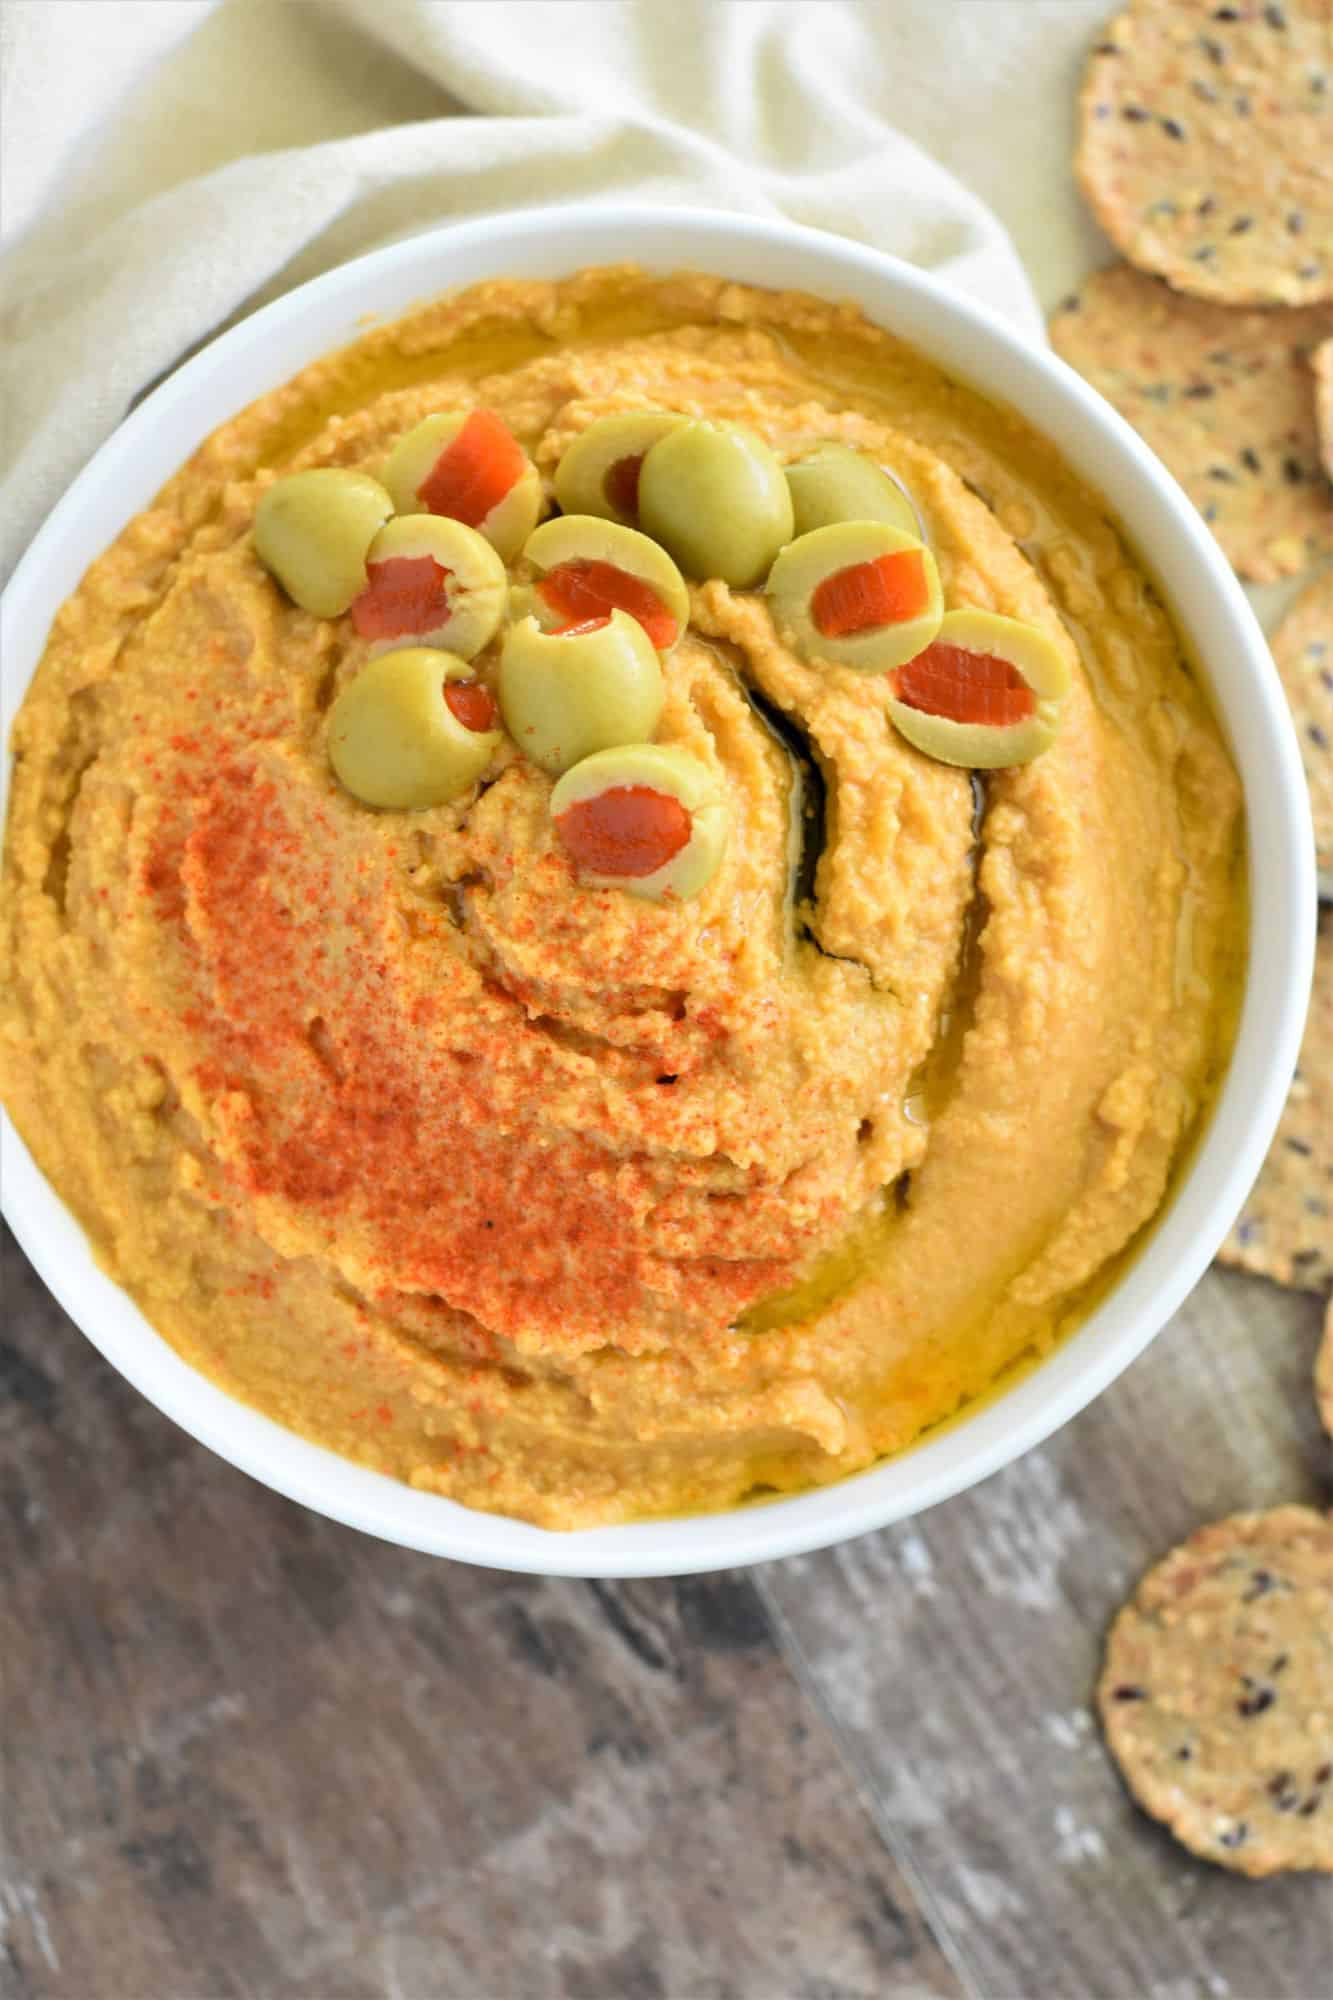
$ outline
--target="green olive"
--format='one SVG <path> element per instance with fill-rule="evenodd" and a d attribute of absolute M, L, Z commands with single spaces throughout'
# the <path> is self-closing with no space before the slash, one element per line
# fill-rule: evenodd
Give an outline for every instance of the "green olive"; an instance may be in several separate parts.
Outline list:
<path fill-rule="evenodd" d="M 437 647 L 469 660 L 486 646 L 499 628 L 507 600 L 507 573 L 496 551 L 478 532 L 449 517 L 421 514 L 397 516 L 380 529 L 366 554 L 368 588 L 350 606 L 351 621 L 359 635 L 395 649 L 404 641 L 418 646 Z M 382 565 L 408 563 L 426 571 L 424 581 L 405 586 L 401 568 L 385 570 Z"/>
<path fill-rule="evenodd" d="M 818 528 L 786 545 L 774 563 L 768 581 L 768 596 L 779 636 L 809 661 L 836 663 L 866 673 L 883 673 L 910 659 L 935 638 L 943 613 L 941 586 L 933 555 L 918 539 L 882 522 L 845 522 Z"/>
<path fill-rule="evenodd" d="M 819 527 L 850 521 L 881 521 L 924 541 L 924 532 L 915 506 L 903 485 L 870 457 L 840 442 L 829 441 L 785 469 L 793 506 L 795 535 L 799 537 Z"/>
<path fill-rule="evenodd" d="M 380 808 L 424 808 L 450 801 L 468 790 L 483 773 L 503 738 L 498 727 L 471 729 L 445 698 L 447 684 L 460 682 L 472 689 L 479 687 L 472 665 L 448 652 L 416 647 L 385 653 L 369 661 L 335 700 L 328 719 L 328 749 L 333 768 L 343 786 L 363 803 Z"/>
<path fill-rule="evenodd" d="M 483 535 L 506 563 L 512 560 L 540 518 L 543 502 L 540 476 L 505 425 L 489 411 L 457 411 L 434 414 L 421 421 L 400 439 L 384 465 L 383 478 L 397 512 L 410 515 L 426 511 L 450 517 L 449 505 L 432 505 L 426 491 L 442 457 L 470 419 L 488 426 L 492 442 L 508 459 L 514 480 L 479 519 L 457 515 Z"/>
<path fill-rule="evenodd" d="M 536 587 L 512 603 L 511 612 L 528 609 L 544 630 L 602 614 L 617 604 L 640 620 L 663 656 L 670 651 L 688 626 L 690 607 L 689 591 L 675 563 L 660 545 L 633 529 L 592 516 L 571 514 L 554 518 L 539 526 L 524 545 L 522 556 L 539 573 Z M 550 580 L 544 593 L 542 579 Z"/>
<path fill-rule="evenodd" d="M 506 727 L 524 754 L 547 771 L 558 775 L 594 751 L 650 738 L 657 726 L 665 694 L 658 655 L 638 622 L 618 608 L 594 628 L 563 633 L 543 633 L 534 618 L 527 617 L 506 632 L 500 661 L 499 694 Z"/>
<path fill-rule="evenodd" d="M 1052 638 L 1036 626 L 986 611 L 969 609 L 946 614 L 934 641 L 892 675 L 889 712 L 899 732 L 917 748 L 938 761 L 967 768 L 992 769 L 1027 763 L 1042 754 L 1054 742 L 1071 677 L 1067 661 Z"/>
<path fill-rule="evenodd" d="M 792 501 L 782 467 L 766 442 L 744 427 L 697 420 L 682 423 L 651 447 L 643 462 L 639 484 L 639 517 L 643 530 L 665 546 L 687 574 L 700 578 L 719 578 L 735 588 L 755 587 L 762 581 L 778 551 L 793 533 Z"/>
<path fill-rule="evenodd" d="M 556 500 L 565 514 L 599 517 L 632 526 L 638 521 L 637 490 L 640 467 L 647 451 L 685 419 L 668 412 L 646 411 L 609 415 L 595 420 L 567 447 L 553 476 Z"/>
<path fill-rule="evenodd" d="M 557 835 L 586 886 L 620 889 L 650 900 L 685 900 L 697 896 L 718 872 L 725 851 L 731 814 L 721 781 L 696 756 L 675 747 L 638 743 L 600 751 L 585 758 L 562 776 L 552 792 L 550 808 Z"/>
<path fill-rule="evenodd" d="M 372 540 L 393 511 L 392 498 L 381 484 L 366 474 L 336 467 L 299 472 L 276 480 L 263 494 L 256 510 L 254 534 L 257 556 L 299 606 L 323 618 L 335 618 L 344 612 L 367 584 L 365 557 Z"/>

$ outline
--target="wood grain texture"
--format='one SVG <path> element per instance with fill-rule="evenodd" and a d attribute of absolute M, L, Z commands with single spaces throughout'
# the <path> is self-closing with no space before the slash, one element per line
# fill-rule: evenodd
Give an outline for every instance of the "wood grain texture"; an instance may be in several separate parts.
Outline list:
<path fill-rule="evenodd" d="M 0 1385 L 0 1511 L 6 1523 L 0 1989 L 6 2000 L 541 2000 L 760 2000 L 957 2000 L 962 1992 L 844 1764 L 827 1721 L 784 1664 L 754 1582 L 742 1575 L 620 1586 L 530 1580 L 431 1561 L 344 1530 L 265 1491 L 190 1441 L 123 1384 L 63 1316 L 6 1238 Z"/>
<path fill-rule="evenodd" d="M 769 1567 L 759 1582 L 791 1656 L 832 1716 L 874 1792 L 889 1842 L 924 1888 L 923 1903 L 977 1993 L 1007 2000 L 1322 2000 L 1333 1981 L 1333 1878 L 1302 1876 L 1252 1885 L 1194 1859 L 1132 1805 L 1107 1760 L 1089 1706 L 1106 1625 L 1143 1570 L 1203 1520 L 1288 1499 L 1330 1504 L 1333 1468 L 1309 1388 L 1322 1308 L 1316 1299 L 1215 1270 L 1131 1372 L 1047 1445 L 974 1491 L 912 1522 L 818 1557 Z"/>

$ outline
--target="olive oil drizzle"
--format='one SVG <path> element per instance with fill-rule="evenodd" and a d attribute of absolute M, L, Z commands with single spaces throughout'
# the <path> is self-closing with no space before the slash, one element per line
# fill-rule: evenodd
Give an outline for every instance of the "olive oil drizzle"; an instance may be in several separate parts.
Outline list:
<path fill-rule="evenodd" d="M 827 840 L 827 782 L 808 737 L 794 717 L 784 711 L 742 676 L 740 682 L 755 714 L 786 755 L 791 773 L 788 902 L 799 932 L 822 950 L 810 922 L 814 911 L 816 874 Z"/>
<path fill-rule="evenodd" d="M 973 773 L 973 891 L 963 915 L 957 971 L 941 1006 L 931 1049 L 910 1080 L 903 1111 L 912 1122 L 927 1126 L 941 1115 L 952 1096 L 960 1072 L 966 1036 L 972 1024 L 982 981 L 982 938 L 989 915 L 989 903 L 977 880 L 983 846 L 987 788 L 982 775 Z M 760 1334 L 806 1320 L 844 1296 L 876 1261 L 911 1198 L 911 1170 L 884 1186 L 839 1241 L 820 1254 L 799 1282 L 762 1300 L 737 1321 L 739 1331 Z"/>

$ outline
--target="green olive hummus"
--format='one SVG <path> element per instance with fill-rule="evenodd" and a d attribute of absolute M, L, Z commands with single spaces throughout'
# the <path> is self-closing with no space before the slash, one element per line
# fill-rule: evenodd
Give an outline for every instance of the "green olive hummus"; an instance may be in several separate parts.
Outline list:
<path fill-rule="evenodd" d="M 839 1479 L 914 1440 L 1073 1327 L 1161 1205 L 1225 1062 L 1244 931 L 1239 783 L 1171 622 L 1119 531 L 1043 439 L 847 308 L 691 275 L 659 280 L 619 268 L 552 283 L 495 282 L 431 305 L 313 366 L 215 432 L 63 605 L 19 720 L 3 889 L 0 1083 L 18 1127 L 110 1270 L 179 1352 L 227 1390 L 314 1440 L 429 1491 L 561 1529 L 708 1508 Z M 747 424 L 788 463 L 831 441 L 860 447 L 901 481 L 922 517 L 948 606 L 1029 620 L 1057 645 L 1073 677 L 1055 745 L 1028 765 L 974 776 L 923 757 L 890 725 L 885 677 L 807 663 L 780 641 L 763 591 L 695 583 L 689 628 L 667 660 L 658 742 L 696 757 L 726 794 L 731 828 L 722 865 L 694 901 L 655 903 L 581 882 L 551 828 L 552 777 L 506 740 L 482 783 L 427 811 L 371 811 L 330 770 L 326 714 L 369 651 L 347 624 L 291 605 L 255 558 L 255 506 L 278 473 L 334 465 L 380 474 L 396 439 L 434 410 L 494 410 L 536 461 L 548 499 L 562 451 L 597 417 L 646 407 Z M 498 641 L 473 664 L 492 681 Z"/>

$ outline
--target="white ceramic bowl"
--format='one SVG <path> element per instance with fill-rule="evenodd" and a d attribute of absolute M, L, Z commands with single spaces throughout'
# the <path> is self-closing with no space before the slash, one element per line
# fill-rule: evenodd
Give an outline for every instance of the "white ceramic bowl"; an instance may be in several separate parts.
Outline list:
<path fill-rule="evenodd" d="M 434 230 L 337 269 L 254 314 L 171 375 L 102 447 L 51 515 L 17 570 L 2 603 L 4 735 L 43 647 L 52 615 L 93 559 L 212 429 L 315 358 L 356 338 L 368 313 L 391 318 L 428 297 L 496 276 L 543 277 L 632 258 L 654 269 L 692 268 L 856 302 L 872 317 L 1044 431 L 1134 533 L 1205 668 L 1245 784 L 1250 856 L 1252 969 L 1231 1069 L 1207 1134 L 1150 1243 L 1081 1330 L 1008 1393 L 918 1448 L 832 1487 L 724 1514 L 557 1534 L 417 1492 L 302 1440 L 229 1397 L 185 1364 L 92 1260 L 84 1237 L 7 1122 L 3 1125 L 4 1209 L 19 1240 L 53 1293 L 102 1353 L 148 1398 L 196 1438 L 257 1479 L 335 1519 L 416 1549 L 511 1570 L 598 1576 L 685 1573 L 804 1552 L 905 1517 L 970 1486 L 1036 1444 L 1086 1405 L 1140 1353 L 1199 1279 L 1250 1187 L 1270 1141 L 1295 1062 L 1311 974 L 1315 895 L 1310 818 L 1295 739 L 1267 647 L 1243 594 L 1195 510 L 1135 434 L 1066 366 L 916 269 L 853 243 L 779 222 L 676 209 L 611 204 L 513 214 Z"/>

